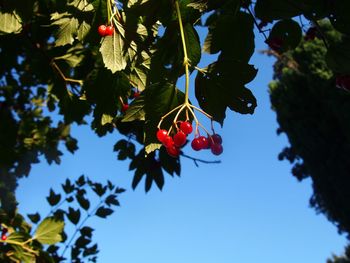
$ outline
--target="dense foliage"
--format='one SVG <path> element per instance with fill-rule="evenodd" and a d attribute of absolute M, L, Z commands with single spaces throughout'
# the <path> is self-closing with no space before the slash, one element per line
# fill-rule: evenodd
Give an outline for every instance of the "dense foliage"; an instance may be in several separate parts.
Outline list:
<path fill-rule="evenodd" d="M 280 125 L 280 131 L 287 133 L 291 146 L 284 149 L 280 156 L 281 159 L 287 159 L 294 164 L 293 174 L 300 180 L 308 177 L 312 178 L 314 192 L 310 203 L 320 212 L 326 214 L 330 221 L 334 222 L 340 230 L 350 234 L 350 207 L 348 201 L 350 197 L 350 180 L 349 176 L 350 162 L 348 158 L 350 151 L 350 114 L 350 98 L 349 91 L 340 87 L 336 88 L 336 78 L 334 74 L 326 64 L 326 54 L 327 50 L 321 39 L 317 38 L 313 41 L 306 40 L 295 49 L 280 56 L 275 66 L 275 81 L 270 84 L 271 101 Z M 336 44 L 341 37 L 336 31 L 327 31 L 325 25 L 324 29 L 328 42 Z"/>
<path fill-rule="evenodd" d="M 89 124 L 99 137 L 111 132 L 117 132 L 126 137 L 116 143 L 114 148 L 119 160 L 129 160 L 134 176 L 132 184 L 133 189 L 145 177 L 145 190 L 149 191 L 154 182 L 161 190 L 164 183 L 164 173 L 180 175 L 180 157 L 188 149 L 183 146 L 189 139 L 194 150 L 210 149 L 215 156 L 223 152 L 222 139 L 215 133 L 213 121 L 223 125 L 227 109 L 244 114 L 252 114 L 257 104 L 255 97 L 245 85 L 256 77 L 257 71 L 249 62 L 254 50 L 254 33 L 259 32 L 274 52 L 280 54 L 297 47 L 302 37 L 302 27 L 291 18 L 303 15 L 312 25 L 327 49 L 327 59 L 330 75 L 324 77 L 328 83 L 335 73 L 342 86 L 346 86 L 347 76 L 350 72 L 349 23 L 350 2 L 346 0 L 257 0 L 255 4 L 248 0 L 60 0 L 0 0 L 0 169 L 1 222 L 3 229 L 12 232 L 0 241 L 8 261 L 10 257 L 28 262 L 44 260 L 61 261 L 55 251 L 41 245 L 54 243 L 46 243 L 30 230 L 25 220 L 17 213 L 14 193 L 18 178 L 29 175 L 32 164 L 37 163 L 42 155 L 49 163 L 60 163 L 60 144 L 65 144 L 67 150 L 73 153 L 78 149 L 77 140 L 70 135 L 70 124 Z M 59 239 L 56 235 L 62 230 L 62 219 L 77 224 L 80 220 L 80 213 L 68 206 L 65 211 L 41 221 L 37 229 L 54 227 L 55 241 L 65 240 L 63 233 Z M 70 241 L 67 245 L 72 251 L 71 258 L 77 263 L 82 258 L 96 254 L 96 248 L 90 251 L 86 242 L 79 243 L 76 250 Z M 327 17 L 340 36 L 338 41 L 329 41 L 316 21 Z M 65 193 L 78 192 L 64 200 L 75 201 L 86 211 L 87 203 L 80 198 L 84 193 L 79 182 L 74 182 L 71 192 L 62 187 Z M 188 96 L 190 86 L 189 77 L 196 71 L 195 92 L 199 107 L 193 105 Z M 204 68 L 197 68 L 203 52 L 218 55 L 217 60 Z M 87 181 L 87 185 L 100 196 L 101 192 L 95 188 L 120 192 L 111 182 L 104 185 Z M 208 33 L 202 45 L 197 32 L 197 27 L 205 27 Z M 205 127 L 198 119 L 197 114 L 202 114 L 211 121 L 210 127 Z M 175 87 L 180 76 L 185 78 L 185 87 Z M 11 236 L 21 235 L 20 241 L 12 240 Z"/>

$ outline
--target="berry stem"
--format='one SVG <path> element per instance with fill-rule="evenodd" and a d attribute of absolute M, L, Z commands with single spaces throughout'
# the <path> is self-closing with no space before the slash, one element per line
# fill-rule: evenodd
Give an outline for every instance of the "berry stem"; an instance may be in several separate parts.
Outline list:
<path fill-rule="evenodd" d="M 108 26 L 111 22 L 112 14 L 112 10 L 111 1 L 109 0 L 107 0 L 107 10 L 108 22 Z"/>
<path fill-rule="evenodd" d="M 187 52 L 186 42 L 185 37 L 182 20 L 181 15 L 181 13 L 178 0 L 176 0 L 175 3 L 178 20 L 179 24 L 180 32 L 182 43 L 184 55 L 184 61 L 183 63 L 185 67 L 185 103 L 188 103 L 189 99 L 189 94 L 188 96 L 189 90 L 189 83 L 190 79 L 189 72 L 189 60 Z"/>

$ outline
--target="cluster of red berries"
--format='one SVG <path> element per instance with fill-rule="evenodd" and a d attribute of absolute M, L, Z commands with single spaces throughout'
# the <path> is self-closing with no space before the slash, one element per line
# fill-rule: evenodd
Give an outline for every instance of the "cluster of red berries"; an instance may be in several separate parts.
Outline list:
<path fill-rule="evenodd" d="M 187 140 L 187 136 L 192 133 L 193 129 L 192 124 L 186 121 L 182 121 L 184 122 L 179 122 L 179 126 L 176 133 L 173 137 L 169 135 L 167 130 L 163 129 L 159 129 L 156 135 L 158 140 L 163 144 L 166 149 L 168 154 L 173 157 L 178 157 L 180 153 L 180 148 L 184 146 Z M 203 136 L 199 136 L 194 138 L 191 143 L 192 150 L 198 151 L 204 149 L 211 149 L 211 152 L 215 155 L 220 155 L 223 151 L 221 135 L 215 134 L 207 137 Z"/>
<path fill-rule="evenodd" d="M 7 230 L 8 232 L 7 228 L 3 228 L 1 234 L 1 240 L 5 241 L 7 238 Z"/>
<path fill-rule="evenodd" d="M 336 79 L 336 86 L 339 88 L 343 89 L 347 91 L 350 91 L 350 76 L 348 75 L 340 75 L 342 76 L 337 76 Z"/>
<path fill-rule="evenodd" d="M 98 28 L 98 32 L 101 37 L 109 36 L 113 35 L 114 31 L 114 27 L 111 25 L 108 26 L 104 25 L 100 25 Z"/>

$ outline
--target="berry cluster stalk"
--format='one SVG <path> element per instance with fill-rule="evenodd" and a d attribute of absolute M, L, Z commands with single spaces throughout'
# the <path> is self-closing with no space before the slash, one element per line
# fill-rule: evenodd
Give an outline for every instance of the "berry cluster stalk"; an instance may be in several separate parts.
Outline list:
<path fill-rule="evenodd" d="M 189 96 L 190 74 L 189 70 L 190 62 L 187 51 L 186 41 L 181 13 L 179 4 L 178 0 L 176 0 L 175 3 L 176 12 L 178 19 L 179 26 L 184 56 L 183 64 L 185 68 L 185 99 L 184 103 L 176 107 L 162 117 L 158 125 L 159 130 L 163 121 L 163 120 L 171 114 L 177 111 L 177 113 L 172 123 L 176 126 L 178 118 L 184 109 L 186 113 L 186 121 L 190 120 L 189 113 L 193 117 L 196 124 L 196 134 L 198 134 L 198 126 L 202 127 L 208 135 L 209 133 L 205 128 L 198 120 L 193 110 L 195 110 L 201 113 L 207 117 L 211 120 L 214 118 L 199 108 L 193 105 L 189 101 Z M 172 131 L 173 125 L 169 128 L 168 134 Z"/>

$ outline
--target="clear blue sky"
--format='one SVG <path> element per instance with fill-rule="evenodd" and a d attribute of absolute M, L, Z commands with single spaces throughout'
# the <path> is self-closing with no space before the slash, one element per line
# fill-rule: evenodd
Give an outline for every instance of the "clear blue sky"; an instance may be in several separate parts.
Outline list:
<path fill-rule="evenodd" d="M 98 262 L 107 263 L 121 262 L 126 263 L 248 263 L 325 263 L 332 253 L 342 253 L 346 242 L 345 238 L 338 235 L 336 228 L 321 215 L 317 215 L 308 203 L 311 192 L 311 182 L 307 180 L 299 184 L 290 173 L 291 167 L 289 163 L 277 161 L 277 156 L 281 149 L 287 145 L 287 138 L 275 135 L 277 126 L 275 114 L 270 108 L 267 86 L 272 77 L 272 59 L 256 53 L 251 61 L 259 70 L 257 78 L 249 85 L 258 99 L 258 106 L 253 116 L 243 115 L 229 112 L 223 130 L 217 126 L 217 132 L 222 135 L 224 142 L 224 153 L 220 158 L 223 163 L 216 165 L 202 165 L 197 169 L 192 161 L 182 158 L 182 178 L 172 178 L 167 175 L 163 193 L 155 187 L 146 195 L 142 184 L 135 192 L 131 190 L 132 173 L 128 171 L 128 163 L 117 161 L 116 156 L 112 151 L 114 143 L 122 137 L 116 133 L 100 139 L 87 127 L 75 127 L 72 134 L 79 139 L 79 151 L 74 155 L 65 152 L 61 166 L 44 164 L 35 165 L 29 178 L 21 180 L 17 193 L 21 213 L 31 213 L 38 210 L 46 214 L 49 208 L 44 197 L 47 196 L 49 186 L 57 190 L 66 177 L 75 178 L 84 174 L 95 180 L 110 180 L 128 191 L 119 197 L 122 205 L 108 220 L 94 219 L 87 222 L 96 228 L 95 239 L 99 244 L 100 251 Z M 214 160 L 212 155 L 204 153 L 195 153 L 187 146 L 186 152 L 202 158 Z M 266 48 L 261 36 L 257 36 L 257 51 Z M 201 67 L 209 64 L 211 59 L 206 57 L 201 61 Z"/>

